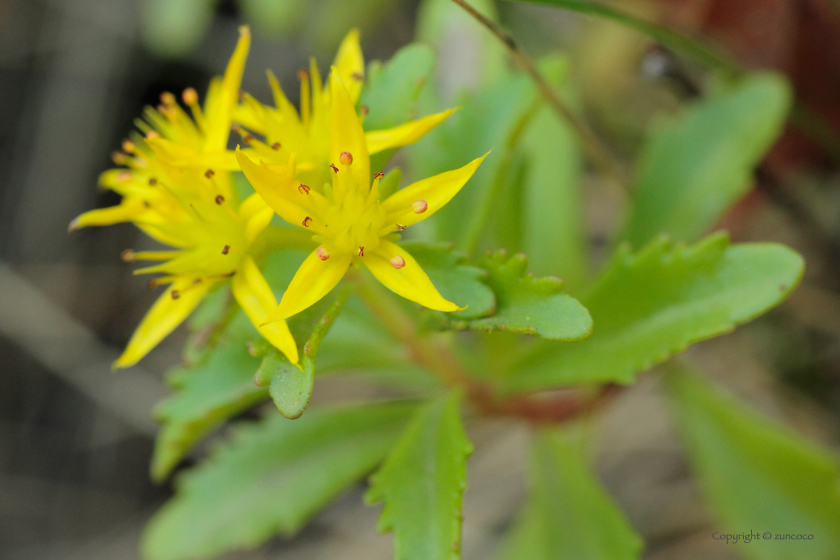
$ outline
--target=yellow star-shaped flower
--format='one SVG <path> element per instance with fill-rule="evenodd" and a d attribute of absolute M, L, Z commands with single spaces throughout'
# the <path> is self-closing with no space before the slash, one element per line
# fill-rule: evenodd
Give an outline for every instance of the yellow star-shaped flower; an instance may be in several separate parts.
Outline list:
<path fill-rule="evenodd" d="M 246 94 L 234 117 L 234 121 L 265 137 L 264 143 L 245 131 L 241 131 L 244 142 L 257 157 L 269 164 L 285 165 L 294 152 L 298 166 L 298 178 L 306 184 L 320 185 L 328 181 L 331 116 L 330 88 L 324 88 L 317 65 L 313 59 L 308 72 L 301 70 L 301 109 L 300 114 L 288 100 L 275 77 L 269 72 L 269 80 L 276 107 L 265 106 Z M 416 142 L 455 111 L 451 109 L 387 129 L 365 132 L 367 150 L 370 155 Z M 351 30 L 340 45 L 332 71 L 344 82 L 350 102 L 355 106 L 360 96 L 365 68 L 357 30 Z"/>
<path fill-rule="evenodd" d="M 287 222 L 312 231 L 320 246 L 308 256 L 292 280 L 276 310 L 266 319 L 266 323 L 283 320 L 309 307 L 326 295 L 342 278 L 350 266 L 364 264 L 379 281 L 396 293 L 429 308 L 444 311 L 456 311 L 459 307 L 443 298 L 414 258 L 404 249 L 391 241 L 397 232 L 432 215 L 449 201 L 471 177 L 486 155 L 478 158 L 465 166 L 415 183 L 399 191 L 383 201 L 379 201 L 378 188 L 381 173 L 377 173 L 371 183 L 368 139 L 340 73 L 333 67 L 330 79 L 329 168 L 333 185 L 305 185 L 296 179 L 296 162 L 293 154 L 289 166 L 282 168 L 262 162 L 258 165 L 238 149 L 236 155 L 243 172 L 268 205 Z"/>
<path fill-rule="evenodd" d="M 275 297 L 251 255 L 254 239 L 268 226 L 273 214 L 256 192 L 239 205 L 235 197 L 223 194 L 231 191 L 230 172 L 206 173 L 158 162 L 160 172 L 156 185 L 170 200 L 173 211 L 158 210 L 157 223 L 147 224 L 145 228 L 179 250 L 146 252 L 127 251 L 124 255 L 125 260 L 157 260 L 166 262 L 135 271 L 135 273 L 162 273 L 166 275 L 152 280 L 151 285 L 170 284 L 166 292 L 156 301 L 134 333 L 124 352 L 115 363 L 115 367 L 127 367 L 137 362 L 182 322 L 211 290 L 230 279 L 235 299 L 264 337 L 287 356 L 292 363 L 298 362 L 297 347 L 285 321 L 263 325 L 264 320 L 278 306 Z"/>

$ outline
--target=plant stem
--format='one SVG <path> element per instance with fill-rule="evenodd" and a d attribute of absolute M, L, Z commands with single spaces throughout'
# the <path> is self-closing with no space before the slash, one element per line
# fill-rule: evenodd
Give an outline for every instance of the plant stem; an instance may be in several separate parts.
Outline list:
<path fill-rule="evenodd" d="M 479 12 L 465 0 L 452 0 L 492 33 L 506 46 L 512 56 L 531 78 L 543 96 L 557 113 L 572 126 L 581 141 L 585 153 L 590 161 L 603 172 L 622 185 L 628 184 L 622 167 L 612 157 L 586 122 L 579 118 L 566 104 L 552 88 L 531 59 L 518 45 L 513 38 L 494 22 Z"/>

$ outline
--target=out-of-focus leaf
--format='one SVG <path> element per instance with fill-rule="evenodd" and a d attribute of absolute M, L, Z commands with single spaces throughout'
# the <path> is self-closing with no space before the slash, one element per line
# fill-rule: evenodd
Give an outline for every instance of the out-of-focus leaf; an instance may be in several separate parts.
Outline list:
<path fill-rule="evenodd" d="M 369 78 L 365 89 L 362 93 L 360 104 L 368 107 L 369 111 L 363 124 L 366 130 L 375 130 L 391 128 L 402 124 L 417 117 L 417 106 L 420 93 L 428 81 L 435 64 L 435 52 L 426 44 L 411 44 L 399 50 L 389 62 L 374 72 L 369 72 Z M 381 170 L 395 150 L 387 150 L 372 156 L 371 169 Z"/>
<path fill-rule="evenodd" d="M 182 349 L 182 355 L 183 363 L 187 366 L 197 365 L 206 358 L 206 353 L 212 349 L 217 331 L 232 311 L 232 296 L 228 285 L 209 293 L 194 312 L 190 315 L 188 322 L 190 333 Z"/>
<path fill-rule="evenodd" d="M 184 56 L 197 48 L 209 28 L 218 0 L 144 0 L 142 6 L 142 19 L 141 34 L 145 46 L 156 55 L 165 58 L 176 58 Z"/>
<path fill-rule="evenodd" d="M 302 415 L 311 397 L 314 381 L 315 359 L 321 342 L 341 310 L 344 303 L 349 295 L 349 288 L 345 286 L 339 289 L 334 299 L 324 311 L 323 307 L 329 301 L 325 300 L 296 315 L 289 323 L 290 329 L 299 346 L 299 367 L 292 364 L 285 355 L 272 347 L 268 350 L 255 376 L 255 382 L 262 386 L 269 386 L 269 393 L 281 414 L 290 419 L 297 419 Z"/>
<path fill-rule="evenodd" d="M 672 122 L 656 131 L 643 149 L 633 191 L 633 209 L 624 237 L 635 247 L 641 246 L 660 233 L 667 233 L 679 240 L 692 241 L 705 232 L 739 199 L 751 188 L 753 170 L 781 132 L 791 105 L 792 96 L 789 84 L 782 76 L 767 73 L 748 76 L 731 89 L 699 103 Z"/>
<path fill-rule="evenodd" d="M 835 455 L 785 428 L 759 416 L 734 399 L 722 394 L 705 381 L 692 374 L 674 372 L 667 377 L 673 406 L 692 465 L 724 531 L 733 533 L 770 533 L 772 539 L 760 538 L 739 545 L 740 554 L 758 560 L 835 560 L 840 550 L 840 463 Z M 793 534 L 793 541 L 775 536 Z M 795 536 L 805 535 L 805 541 Z"/>
<path fill-rule="evenodd" d="M 215 451 L 212 457 L 201 466 L 178 478 L 177 493 L 152 519 L 146 529 L 141 545 L 144 557 L 150 560 L 184 560 L 217 556 L 232 550 L 255 548 L 277 533 L 292 535 L 326 504 L 378 465 L 395 442 L 415 406 L 404 402 L 315 411 L 293 422 L 278 415 L 241 429 L 231 441 Z"/>
<path fill-rule="evenodd" d="M 371 478 L 371 486 L 366 496 L 368 503 L 385 502 L 378 524 L 378 531 L 394 531 L 395 558 L 399 560 L 451 560 L 460 558 L 461 508 L 462 497 L 466 484 L 466 460 L 472 451 L 472 445 L 467 439 L 461 423 L 458 394 L 453 393 L 439 398 L 418 411 L 381 467 Z"/>
<path fill-rule="evenodd" d="M 369 112 L 365 118 L 364 124 L 365 130 L 376 130 L 390 128 L 417 117 L 417 103 L 420 92 L 428 80 L 435 66 L 435 53 L 428 45 L 416 43 L 402 48 L 377 72 L 370 76 L 365 89 L 362 93 L 360 104 L 368 106 Z"/>
<path fill-rule="evenodd" d="M 518 364 L 514 373 L 504 380 L 508 391 L 525 391 L 572 384 L 613 382 L 631 383 L 637 373 L 665 360 L 695 342 L 728 332 L 775 306 L 788 296 L 801 279 L 804 269 L 802 257 L 785 246 L 767 243 L 730 246 L 726 234 L 715 234 L 694 245 L 675 244 L 661 236 L 635 255 L 625 246 L 619 250 L 595 287 L 583 300 L 596 324 L 595 334 L 587 340 L 576 344 L 543 344 L 539 350 Z"/>
<path fill-rule="evenodd" d="M 242 10 L 244 19 L 255 28 L 257 32 L 280 38 L 293 34 L 298 30 L 306 15 L 310 3 L 306 0 L 239 0 L 239 4 Z"/>
<path fill-rule="evenodd" d="M 309 0 L 310 12 L 307 28 L 307 37 L 315 49 L 327 56 L 333 56 L 335 48 L 345 36 L 349 28 L 359 27 L 363 32 L 362 41 L 364 46 L 365 33 L 373 31 L 378 23 L 389 14 L 397 0 L 325 0 L 316 3 Z"/>
<path fill-rule="evenodd" d="M 490 331 L 503 331 L 534 335 L 553 340 L 577 341 L 585 338 L 592 333 L 592 319 L 586 308 L 575 299 L 562 293 L 563 281 L 553 277 L 536 278 L 527 272 L 528 260 L 524 254 L 516 254 L 509 258 L 505 250 L 500 250 L 487 256 L 478 264 L 489 272 L 487 282 L 496 295 L 497 307 L 494 315 L 471 321 L 452 320 L 450 327 L 458 329 L 472 329 Z"/>
<path fill-rule="evenodd" d="M 163 425 L 157 437 L 151 465 L 152 478 L 160 482 L 167 476 L 193 445 L 222 424 L 225 420 L 267 398 L 267 390 L 254 385 L 254 374 L 260 362 L 248 353 L 247 341 L 260 336 L 241 311 L 226 330 L 217 345 L 209 352 L 204 362 L 192 368 L 175 370 L 168 375 L 169 384 L 175 389 L 175 393 L 160 403 L 155 412 L 155 418 Z"/>
<path fill-rule="evenodd" d="M 531 496 L 501 558 L 508 560 L 631 560 L 640 558 L 643 541 L 627 522 L 623 514 L 590 471 L 578 445 L 568 440 L 568 435 L 555 430 L 544 430 L 534 442 L 530 460 Z"/>
<path fill-rule="evenodd" d="M 409 147 L 413 170 L 418 177 L 427 177 L 461 167 L 468 162 L 492 149 L 496 149 L 482 164 L 462 190 L 433 217 L 427 221 L 434 225 L 438 238 L 447 241 L 462 239 L 471 221 L 467 218 L 474 215 L 494 183 L 504 161 L 504 152 L 510 144 L 511 137 L 521 129 L 524 121 L 532 116 L 535 96 L 533 87 L 524 76 L 507 76 L 476 94 L 463 97 L 462 108 L 416 143 Z"/>
<path fill-rule="evenodd" d="M 586 258 L 584 232 L 581 209 L 583 204 L 581 189 L 583 174 L 582 155 L 574 132 L 549 106 L 543 106 L 523 133 L 521 147 L 527 158 L 527 172 L 522 194 L 523 214 L 522 222 L 523 236 L 522 250 L 528 255 L 531 269 L 537 275 L 553 275 L 563 277 L 569 289 L 579 287 L 586 278 Z M 542 65 L 545 74 L 557 76 L 555 81 L 560 82 L 567 72 L 567 60 L 546 60 Z"/>
<path fill-rule="evenodd" d="M 449 0 L 423 0 L 418 9 L 416 39 L 433 45 L 439 54 L 444 57 L 440 62 L 437 85 L 446 103 L 465 90 L 475 91 L 493 82 L 505 73 L 507 65 L 505 48 L 498 40 L 461 8 Z M 470 5 L 494 21 L 498 19 L 495 4 L 492 0 L 470 0 Z"/>
<path fill-rule="evenodd" d="M 489 275 L 481 268 L 467 265 L 466 255 L 454 250 L 451 243 L 426 244 L 417 242 L 408 242 L 401 244 L 419 263 L 443 297 L 466 309 L 446 314 L 449 316 L 466 320 L 482 317 L 493 313 L 496 307 L 496 299 L 491 289 L 481 281 Z"/>

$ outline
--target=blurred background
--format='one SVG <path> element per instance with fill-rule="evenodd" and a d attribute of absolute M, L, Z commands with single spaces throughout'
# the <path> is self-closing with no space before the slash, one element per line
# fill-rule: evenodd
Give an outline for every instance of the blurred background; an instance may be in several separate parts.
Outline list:
<path fill-rule="evenodd" d="M 69 220 L 87 209 L 117 204 L 117 195 L 97 191 L 96 180 L 146 104 L 157 104 L 161 92 L 205 87 L 211 75 L 222 73 L 242 23 L 251 23 L 255 36 L 242 87 L 263 101 L 270 99 L 264 70 L 273 69 L 296 104 L 297 72 L 313 53 L 324 70 L 349 27 L 361 27 L 366 60 L 385 60 L 414 38 L 419 16 L 449 0 L 0 0 L 0 559 L 132 559 L 143 523 L 172 491 L 149 482 L 148 465 L 156 428 L 149 411 L 167 393 L 162 374 L 178 362 L 184 333 L 173 334 L 136 368 L 112 374 L 110 366 L 156 295 L 118 259 L 121 251 L 144 243 L 131 224 L 66 233 Z M 804 254 L 809 269 L 804 283 L 783 307 L 729 336 L 698 345 L 688 355 L 740 396 L 823 443 L 837 447 L 840 429 L 840 72 L 840 1 L 827 0 L 653 0 L 612 3 L 640 16 L 707 39 L 746 67 L 779 69 L 793 81 L 799 103 L 791 126 L 756 172 L 756 188 L 721 225 L 737 240 L 780 241 Z M 703 71 L 635 32 L 554 9 L 497 2 L 498 19 L 535 56 L 562 49 L 571 57 L 580 109 L 617 156 L 631 162 L 648 127 L 702 94 Z M 734 553 L 712 539 L 708 515 L 689 476 L 655 385 L 643 379 L 604 413 L 599 469 L 603 480 L 648 542 L 647 558 L 729 558 Z M 477 424 L 471 435 L 478 449 L 470 462 L 470 486 L 465 499 L 464 558 L 488 558 L 523 496 L 520 466 L 508 461 L 524 447 L 525 428 L 503 420 Z M 362 507 L 359 489 L 319 516 L 300 536 L 235 558 L 390 558 L 390 538 L 375 535 L 376 509 Z M 485 49 L 499 48 L 482 28 L 452 14 L 453 27 L 437 41 L 442 95 L 482 85 L 475 67 Z M 588 176 L 585 186 L 591 246 L 604 249 L 619 220 L 621 197 Z M 331 388 L 326 381 L 315 398 L 329 399 Z"/>

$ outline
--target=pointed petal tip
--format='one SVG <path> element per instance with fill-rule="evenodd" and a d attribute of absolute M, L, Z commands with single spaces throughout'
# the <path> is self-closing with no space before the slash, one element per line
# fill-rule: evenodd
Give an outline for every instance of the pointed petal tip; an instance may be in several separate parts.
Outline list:
<path fill-rule="evenodd" d="M 75 217 L 69 224 L 67 229 L 68 233 L 71 233 L 83 227 L 79 218 L 80 217 Z"/>

